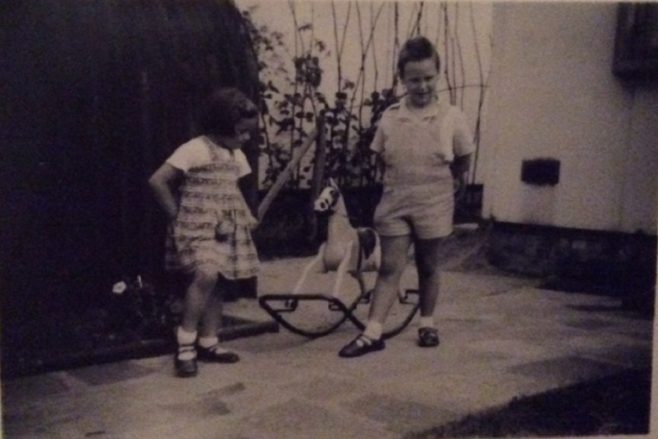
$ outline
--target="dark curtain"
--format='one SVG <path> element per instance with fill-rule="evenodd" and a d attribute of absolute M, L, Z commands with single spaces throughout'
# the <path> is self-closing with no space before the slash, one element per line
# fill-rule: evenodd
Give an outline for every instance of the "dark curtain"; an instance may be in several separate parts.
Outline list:
<path fill-rule="evenodd" d="M 52 312 L 76 312 L 97 301 L 120 276 L 141 274 L 161 280 L 164 221 L 146 185 L 149 176 L 178 145 L 195 135 L 194 114 L 201 97 L 214 85 L 235 85 L 254 98 L 258 89 L 257 64 L 240 14 L 232 2 L 205 0 L 91 1 L 41 0 L 3 3 L 0 7 L 1 45 L 5 52 L 0 67 L 1 130 L 2 154 L 0 201 L 2 208 L 0 263 L 2 268 L 3 330 L 12 326 Z M 256 204 L 256 175 L 244 186 L 249 203 Z M 252 165 L 257 163 L 257 147 L 253 144 L 246 150 Z"/>

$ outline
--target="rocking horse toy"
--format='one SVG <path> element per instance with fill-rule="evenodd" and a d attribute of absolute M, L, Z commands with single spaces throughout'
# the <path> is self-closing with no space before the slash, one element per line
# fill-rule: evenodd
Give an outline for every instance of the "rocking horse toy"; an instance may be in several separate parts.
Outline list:
<path fill-rule="evenodd" d="M 357 306 L 370 301 L 371 291 L 366 288 L 363 273 L 377 271 L 381 262 L 381 252 L 379 237 L 374 229 L 367 227 L 355 228 L 351 225 L 343 197 L 333 178 L 329 182 L 314 202 L 314 211 L 319 214 L 325 213 L 329 215 L 327 231 L 327 239 L 320 247 L 318 253 L 305 267 L 290 294 L 268 294 L 259 298 L 260 305 L 281 325 L 292 332 L 309 337 L 319 337 L 329 334 L 348 319 L 362 331 L 366 326 L 354 313 Z M 327 301 L 327 311 L 337 314 L 337 318 L 323 326 L 310 328 L 294 323 L 289 316 L 298 310 L 299 301 Z M 386 330 L 383 337 L 391 337 L 399 333 L 410 323 L 418 309 L 417 289 L 400 290 L 399 303 L 403 308 L 401 321 Z M 310 273 L 326 273 L 336 272 L 335 280 L 330 294 L 318 293 L 304 293 L 302 289 Z M 356 298 L 345 303 L 345 298 L 341 293 L 345 274 L 349 274 L 358 281 L 360 292 Z"/>

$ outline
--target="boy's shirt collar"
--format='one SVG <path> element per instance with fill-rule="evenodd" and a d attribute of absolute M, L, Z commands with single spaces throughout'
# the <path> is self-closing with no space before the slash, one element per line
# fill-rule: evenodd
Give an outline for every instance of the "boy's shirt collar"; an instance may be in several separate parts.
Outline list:
<path fill-rule="evenodd" d="M 413 113 L 409 110 L 407 106 L 408 102 L 408 96 L 404 96 L 400 101 L 399 107 L 399 111 L 397 113 L 397 118 L 401 120 L 403 119 L 407 120 L 411 120 L 426 119 L 433 118 L 438 116 L 440 112 L 442 104 L 440 100 L 436 100 L 425 109 L 421 112 L 419 114 Z"/>

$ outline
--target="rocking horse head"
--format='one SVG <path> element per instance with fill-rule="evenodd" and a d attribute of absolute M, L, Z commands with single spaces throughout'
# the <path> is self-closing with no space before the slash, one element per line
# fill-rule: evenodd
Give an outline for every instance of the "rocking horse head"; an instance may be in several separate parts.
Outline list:
<path fill-rule="evenodd" d="M 341 193 L 335 181 L 331 178 L 329 178 L 327 186 L 324 187 L 314 202 L 314 211 L 318 213 L 334 213 L 339 206 L 341 199 Z"/>
<path fill-rule="evenodd" d="M 330 178 L 328 182 L 314 202 L 314 211 L 321 214 L 325 214 L 328 218 L 327 235 L 326 241 L 321 246 L 318 257 L 318 264 L 322 264 L 323 272 L 337 270 L 339 274 L 332 294 L 335 296 L 340 290 L 340 280 L 346 271 L 352 274 L 377 270 L 381 260 L 381 253 L 378 235 L 374 229 L 367 227 L 354 227 L 347 212 L 345 202 L 340 190 L 335 181 Z M 297 287 L 295 291 L 300 291 Z"/>

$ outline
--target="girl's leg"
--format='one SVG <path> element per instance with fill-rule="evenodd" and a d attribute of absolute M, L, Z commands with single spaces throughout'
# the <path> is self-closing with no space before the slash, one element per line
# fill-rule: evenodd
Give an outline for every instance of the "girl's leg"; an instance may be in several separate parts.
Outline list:
<path fill-rule="evenodd" d="M 208 361 L 226 363 L 233 363 L 239 361 L 239 355 L 222 348 L 219 344 L 218 333 L 221 326 L 222 320 L 223 297 L 226 290 L 225 280 L 218 282 L 216 288 L 211 293 L 208 298 L 207 304 L 201 318 L 201 325 L 198 343 L 200 347 L 199 354 L 199 359 Z"/>
<path fill-rule="evenodd" d="M 220 288 L 219 284 L 216 289 L 212 291 L 207 300 L 206 305 L 201 317 L 201 322 L 199 337 L 217 337 L 218 330 L 220 329 L 222 316 L 223 300 L 220 295 L 222 292 L 218 290 Z"/>
<path fill-rule="evenodd" d="M 190 377 L 197 375 L 197 366 L 196 362 L 197 354 L 194 344 L 197 337 L 197 328 L 205 311 L 208 299 L 214 288 L 217 281 L 217 271 L 208 267 L 199 267 L 195 272 L 187 289 L 184 302 L 184 310 L 181 325 L 177 330 L 176 334 L 178 346 L 178 350 L 174 360 L 177 375 L 181 377 Z"/>
<path fill-rule="evenodd" d="M 420 339 L 419 343 L 423 346 L 434 346 L 438 345 L 438 334 L 435 329 L 434 318 L 434 311 L 436 306 L 440 288 L 439 253 L 441 238 L 424 240 L 418 239 L 415 243 L 415 258 L 417 267 L 419 283 L 420 313 L 420 325 L 421 327 L 419 331 Z"/>
<path fill-rule="evenodd" d="M 196 332 L 199 325 L 208 305 L 208 301 L 216 285 L 218 278 L 218 274 L 216 270 L 207 266 L 201 266 L 195 272 L 186 292 L 184 303 L 184 309 L 181 326 L 183 330 L 189 333 Z"/>

